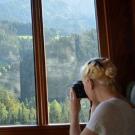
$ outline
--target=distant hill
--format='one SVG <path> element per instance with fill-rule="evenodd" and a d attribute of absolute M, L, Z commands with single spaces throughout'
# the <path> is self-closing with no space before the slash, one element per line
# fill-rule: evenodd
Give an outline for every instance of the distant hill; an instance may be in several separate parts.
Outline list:
<path fill-rule="evenodd" d="M 44 19 L 43 17 L 44 23 L 45 23 L 47 28 L 53 28 L 57 30 L 62 31 L 66 33 L 77 32 L 84 30 L 97 27 L 95 25 L 94 11 L 93 2 L 94 0 L 69 0 L 68 1 L 64 0 L 42 0 L 43 6 L 43 11 Z M 27 23 L 31 23 L 31 21 L 30 0 L 1 0 L 0 3 L 0 21 L 5 21 L 16 22 Z"/>
<path fill-rule="evenodd" d="M 26 23 L 31 22 L 31 14 L 30 16 L 31 11 L 29 10 L 31 10 L 30 5 L 30 0 L 0 0 L 0 18 L 1 22 L 2 20 L 6 21 L 15 22 L 19 22 Z"/>

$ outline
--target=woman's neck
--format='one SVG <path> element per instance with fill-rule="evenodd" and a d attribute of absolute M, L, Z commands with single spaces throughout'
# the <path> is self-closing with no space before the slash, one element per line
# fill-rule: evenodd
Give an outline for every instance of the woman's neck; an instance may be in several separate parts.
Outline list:
<path fill-rule="evenodd" d="M 96 96 L 98 101 L 100 102 L 104 101 L 113 97 L 120 97 L 120 95 L 116 89 L 112 89 L 108 87 L 100 87 L 100 89 L 97 89 L 96 92 Z"/>

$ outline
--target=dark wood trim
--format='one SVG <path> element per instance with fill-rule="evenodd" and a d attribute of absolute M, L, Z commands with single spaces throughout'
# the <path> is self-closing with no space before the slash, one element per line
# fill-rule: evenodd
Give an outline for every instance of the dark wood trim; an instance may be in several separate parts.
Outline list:
<path fill-rule="evenodd" d="M 65 134 L 63 135 L 69 135 L 69 125 L 66 125 L 62 126 L 37 126 L 21 127 L 16 127 L 4 128 L 0 129 L 0 134 L 3 135 L 39 135 L 37 134 L 42 135 L 53 135 L 57 134 L 61 135 Z"/>
<path fill-rule="evenodd" d="M 68 135 L 69 133 L 69 126 L 65 126 L 67 125 L 63 126 L 50 126 L 52 127 L 48 126 L 39 126 L 33 127 L 35 126 L 27 127 L 16 127 L 4 128 L 0 129 L 0 134 L 5 135 L 39 135 L 37 134 L 42 135 L 63 135 L 64 132 L 64 135 Z"/>
<path fill-rule="evenodd" d="M 46 78 L 45 63 L 45 59 L 44 42 L 43 30 L 42 13 L 42 7 L 41 0 L 31 0 L 32 11 L 32 15 L 33 35 L 34 51 L 35 59 L 35 69 L 36 83 L 37 107 L 38 125 L 42 126 L 48 124 L 48 108 L 47 87 Z"/>
<path fill-rule="evenodd" d="M 0 134 L 3 135 L 39 135 L 37 134 L 42 135 L 64 135 L 62 134 L 67 135 L 69 135 L 69 124 L 65 125 L 56 125 L 40 126 L 33 126 L 17 127 L 11 127 L 5 128 L 7 127 L 0 128 Z M 81 128 L 82 130 L 85 126 L 85 124 L 81 124 Z"/>
<path fill-rule="evenodd" d="M 118 71 L 117 81 L 121 88 L 121 92 L 125 95 L 127 85 L 132 79 L 132 77 L 134 77 L 133 73 L 134 69 L 132 68 L 134 64 L 134 53 L 133 51 L 134 47 L 132 37 L 132 28 L 133 30 L 132 23 L 132 14 L 133 12 L 131 10 L 131 0 L 104 0 L 105 5 L 107 25 L 108 31 L 107 30 L 109 42 L 109 47 L 110 57 L 117 67 Z"/>
<path fill-rule="evenodd" d="M 110 50 L 109 45 L 110 47 L 109 38 L 108 26 L 107 13 L 106 8 L 106 4 L 105 0 L 97 0 L 95 1 L 96 7 L 96 13 L 97 17 L 96 15 L 97 21 L 98 36 L 99 44 L 99 49 L 102 57 L 106 57 L 110 58 Z"/>

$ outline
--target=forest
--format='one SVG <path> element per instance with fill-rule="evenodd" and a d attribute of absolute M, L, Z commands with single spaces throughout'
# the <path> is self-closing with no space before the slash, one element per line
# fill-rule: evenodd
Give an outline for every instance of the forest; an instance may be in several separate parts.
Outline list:
<path fill-rule="evenodd" d="M 37 120 L 36 115 L 36 104 L 34 66 L 34 59 L 33 42 L 31 24 L 21 23 L 10 23 L 7 21 L 1 21 L 0 24 L 0 118 L 1 116 L 0 125 L 11 124 L 36 124 Z M 68 92 L 68 88 L 78 79 L 80 67 L 87 60 L 92 57 L 98 56 L 97 37 L 96 30 L 94 29 L 77 34 L 78 33 L 72 33 L 64 35 L 56 30 L 57 29 L 49 28 L 45 30 L 45 38 L 44 36 L 45 44 L 46 58 L 47 63 L 46 63 L 48 75 L 47 77 L 48 83 L 48 91 L 49 97 L 48 101 L 49 119 L 50 123 L 69 123 L 69 110 L 68 106 L 69 102 L 67 94 Z M 80 117 L 82 122 L 88 121 L 88 116 L 89 104 L 85 99 L 82 103 L 85 109 L 81 111 Z"/>

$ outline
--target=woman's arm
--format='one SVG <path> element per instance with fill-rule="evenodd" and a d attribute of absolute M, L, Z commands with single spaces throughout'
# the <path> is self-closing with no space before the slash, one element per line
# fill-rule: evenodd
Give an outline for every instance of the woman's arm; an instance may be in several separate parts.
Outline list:
<path fill-rule="evenodd" d="M 70 135 L 80 135 L 81 129 L 80 131 L 79 118 L 79 114 L 81 106 L 80 103 L 80 99 L 77 99 L 75 94 L 73 90 L 71 88 L 70 93 Z"/>
<path fill-rule="evenodd" d="M 96 134 L 87 128 L 86 128 L 81 132 L 79 121 L 79 114 L 81 106 L 80 103 L 80 99 L 76 98 L 76 96 L 73 90 L 71 90 L 70 93 L 70 135 L 98 135 Z M 93 106 L 93 108 L 93 112 L 95 108 L 94 107 L 95 107 L 97 106 Z"/>
<path fill-rule="evenodd" d="M 81 133 L 80 135 L 99 135 L 93 132 L 87 128 L 85 128 Z"/>

